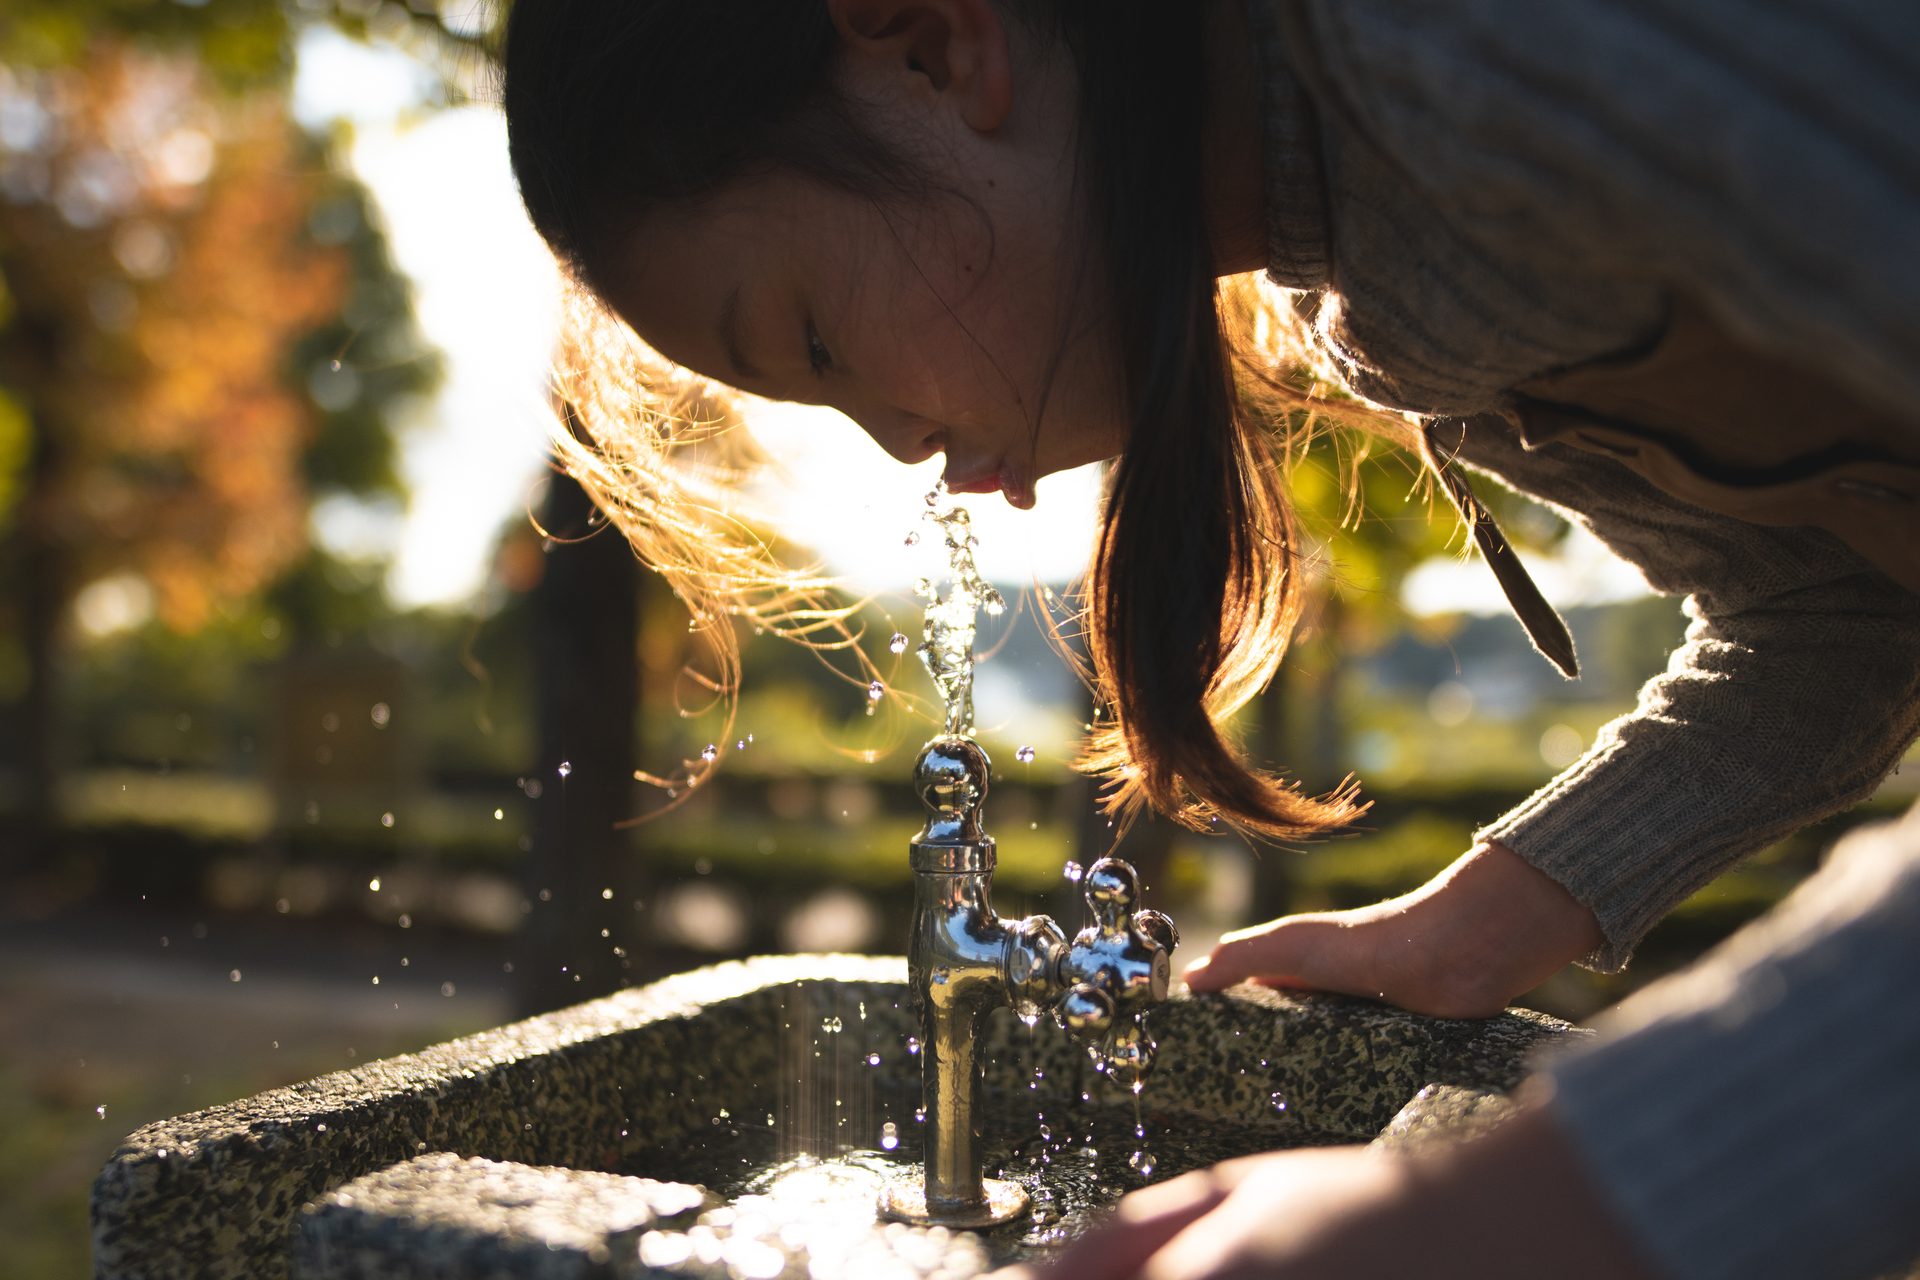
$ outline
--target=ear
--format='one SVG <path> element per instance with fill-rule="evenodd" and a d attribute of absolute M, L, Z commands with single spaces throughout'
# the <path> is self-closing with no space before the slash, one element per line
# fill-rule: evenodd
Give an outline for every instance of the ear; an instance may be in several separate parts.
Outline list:
<path fill-rule="evenodd" d="M 1011 59 L 1006 32 L 991 0 L 826 0 L 830 16 L 849 52 L 880 61 L 948 99 L 970 127 L 984 134 L 1000 128 L 1012 105 Z"/>

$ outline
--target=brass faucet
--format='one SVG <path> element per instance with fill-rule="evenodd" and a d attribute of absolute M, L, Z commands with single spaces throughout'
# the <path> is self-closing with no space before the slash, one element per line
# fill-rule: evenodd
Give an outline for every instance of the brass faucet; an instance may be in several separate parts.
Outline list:
<path fill-rule="evenodd" d="M 1006 1004 L 1029 1020 L 1048 1008 L 1065 1029 L 1088 1045 L 1112 1077 L 1137 1086 L 1151 1064 L 1153 1045 L 1135 1015 L 1166 996 L 1177 931 L 1165 914 L 1133 908 L 1139 894 L 1137 873 L 1124 861 L 1103 857 L 1081 879 L 1095 921 L 1068 943 L 1060 926 L 1044 914 L 1011 921 L 996 917 L 990 899 L 996 844 L 980 825 L 991 765 L 984 750 L 970 738 L 947 734 L 928 742 L 915 762 L 915 788 L 930 816 L 910 847 L 916 897 L 909 951 L 910 980 L 920 1018 L 927 1125 L 924 1182 L 906 1179 L 889 1186 L 880 1203 L 886 1217 L 976 1229 L 1009 1221 L 1027 1211 L 1028 1195 L 1018 1183 L 984 1178 L 974 1117 L 981 1067 L 975 1047 L 982 1020 L 993 1008 Z"/>

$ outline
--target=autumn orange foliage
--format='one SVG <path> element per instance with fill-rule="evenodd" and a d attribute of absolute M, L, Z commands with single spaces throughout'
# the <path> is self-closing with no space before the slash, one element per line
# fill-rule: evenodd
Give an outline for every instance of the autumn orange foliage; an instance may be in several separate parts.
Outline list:
<path fill-rule="evenodd" d="M 175 630 L 197 631 L 224 601 L 242 598 L 270 583 L 305 551 L 308 507 L 300 460 L 320 421 L 301 372 L 287 369 L 289 348 L 340 308 L 348 274 L 343 252 L 304 235 L 323 174 L 302 152 L 280 90 L 256 90 L 239 99 L 214 87 L 193 61 L 106 43 L 79 65 L 8 87 L 32 95 L 49 123 L 38 156 L 0 156 L 0 162 L 39 176 L 42 199 L 0 202 L 0 265 L 18 310 L 1 343 L 0 383 L 28 408 L 50 458 L 18 515 L 61 546 L 75 587 L 110 574 L 135 573 L 151 588 L 156 616 Z"/>

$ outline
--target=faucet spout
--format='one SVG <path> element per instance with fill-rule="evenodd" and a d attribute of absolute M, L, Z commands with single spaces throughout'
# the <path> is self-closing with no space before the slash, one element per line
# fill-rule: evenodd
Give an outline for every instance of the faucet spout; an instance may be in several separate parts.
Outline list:
<path fill-rule="evenodd" d="M 984 1228 L 1024 1214 L 1029 1198 L 1019 1183 L 985 1178 L 974 1117 L 982 1066 L 975 1050 L 984 1017 L 1003 1004 L 1030 1018 L 1049 1006 L 1070 1032 L 1108 1045 L 1102 1061 L 1143 1073 L 1153 1046 L 1135 1027 L 1119 1028 L 1121 1013 L 1165 996 L 1174 935 L 1170 921 L 1155 912 L 1132 912 L 1138 881 L 1127 864 L 1104 858 L 1087 875 L 1087 895 L 1098 921 L 1069 945 L 1061 928 L 1046 915 L 1004 921 L 992 910 L 991 887 L 996 847 L 979 822 L 991 766 L 985 752 L 969 738 L 949 735 L 928 742 L 915 764 L 915 784 L 930 817 L 910 848 L 916 899 L 908 950 L 910 981 L 921 1023 L 923 1085 L 927 1117 L 924 1181 L 896 1181 L 882 1197 L 882 1213 L 904 1221 Z"/>

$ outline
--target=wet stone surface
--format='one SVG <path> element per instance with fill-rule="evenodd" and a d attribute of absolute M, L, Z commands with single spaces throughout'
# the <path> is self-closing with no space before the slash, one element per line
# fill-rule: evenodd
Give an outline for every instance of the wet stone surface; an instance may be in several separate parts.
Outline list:
<path fill-rule="evenodd" d="M 289 1265 L 303 1207 L 367 1176 L 433 1153 L 543 1169 L 688 1180 L 694 1154 L 706 1149 L 722 1164 L 700 1174 L 718 1185 L 854 1150 L 890 1167 L 914 1147 L 921 1069 L 900 959 L 795 955 L 712 967 L 521 1023 L 146 1127 L 129 1136 L 95 1181 L 93 1212 L 97 1275 L 245 1277 L 420 1275 L 360 1259 L 350 1271 L 303 1254 L 299 1271 Z M 1519 1081 L 1530 1053 L 1568 1030 L 1556 1020 L 1518 1012 L 1483 1022 L 1449 1024 L 1339 997 L 1299 997 L 1246 988 L 1218 996 L 1174 999 L 1149 1016 L 1159 1061 L 1143 1099 L 1155 1176 L 1240 1151 L 1331 1140 L 1370 1141 L 1428 1084 L 1504 1093 Z M 1100 1159 L 1131 1160 L 1131 1097 L 1096 1072 L 1086 1053 L 1045 1020 L 1035 1029 L 1008 1015 L 989 1021 L 981 1122 L 1005 1129 L 1008 1172 L 1026 1178 L 1025 1160 L 1057 1171 L 1075 1148 L 1044 1152 L 1031 1145 L 1046 1122 L 1059 1140 L 1092 1116 Z M 642 1227 L 586 1218 L 577 1228 L 600 1233 L 607 1257 L 579 1274 L 637 1275 L 719 1264 L 737 1221 Z M 853 1197 L 866 1239 L 964 1273 L 968 1256 L 992 1257 L 993 1240 L 873 1225 L 871 1198 Z M 509 1269 L 512 1236 L 476 1214 L 470 1234 L 503 1242 L 476 1275 L 550 1274 Z M 1139 1169 L 1101 1170 L 1100 1187 L 1138 1185 Z M 727 1133 L 756 1136 L 728 1156 Z M 1110 1144 L 1101 1126 L 1117 1123 L 1127 1140 Z M 740 1274 L 774 1266 L 763 1251 Z M 582 1193 L 581 1212 L 606 1202 Z M 1208 1144 L 1232 1134 L 1232 1151 Z"/>
<path fill-rule="evenodd" d="M 606 1275 L 617 1257 L 632 1257 L 635 1243 L 646 1231 L 689 1226 L 700 1211 L 713 1207 L 712 1197 L 696 1186 L 569 1169 L 542 1168 L 435 1153 L 357 1179 L 309 1204 L 302 1212 L 294 1239 L 293 1272 L 302 1276 L 408 1275 L 419 1280 L 460 1280 L 499 1273 L 551 1280 Z"/>
<path fill-rule="evenodd" d="M 1209 1125 L 1204 1118 L 1121 1106 L 1083 1107 L 1053 1121 L 1035 1112 L 1011 1115 L 1004 1107 L 983 1133 L 987 1175 L 1025 1186 L 1033 1204 L 1029 1215 L 1001 1227 L 973 1234 L 876 1222 L 872 1208 L 889 1180 L 919 1177 L 919 1126 L 893 1150 L 852 1151 L 829 1157 L 781 1157 L 766 1130 L 733 1129 L 683 1151 L 648 1153 L 630 1167 L 639 1174 L 671 1169 L 672 1176 L 701 1184 L 726 1203 L 686 1228 L 663 1228 L 635 1250 L 639 1259 L 670 1275 L 725 1275 L 729 1241 L 769 1242 L 783 1254 L 783 1275 L 963 1276 L 1019 1261 L 1041 1261 L 1096 1225 L 1125 1192 L 1233 1157 L 1288 1147 L 1342 1142 L 1346 1137 L 1268 1123 L 1226 1129 Z M 703 1262 L 692 1242 L 705 1237 L 721 1250 L 721 1263 Z"/>

